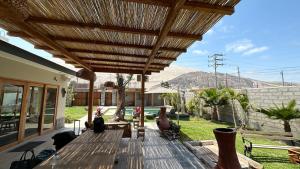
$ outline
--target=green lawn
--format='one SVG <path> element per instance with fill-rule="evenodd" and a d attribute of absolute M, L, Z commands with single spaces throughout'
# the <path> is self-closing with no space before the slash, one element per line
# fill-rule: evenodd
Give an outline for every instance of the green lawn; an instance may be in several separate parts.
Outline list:
<path fill-rule="evenodd" d="M 202 140 L 215 139 L 213 132 L 213 128 L 228 127 L 231 125 L 224 123 L 217 123 L 209 121 L 202 119 L 192 119 L 189 121 L 180 121 L 181 128 L 181 132 L 182 140 Z M 265 169 L 300 169 L 300 165 L 291 164 L 288 159 L 288 154 L 286 150 L 279 150 L 259 149 L 253 149 L 253 159 L 258 162 L 264 165 Z M 282 145 L 282 143 L 275 141 L 260 139 L 254 139 L 254 143 L 259 144 L 263 144 Z M 240 133 L 239 135 L 238 133 L 236 141 L 237 149 L 243 155 L 243 145 Z"/>
<path fill-rule="evenodd" d="M 74 121 L 75 120 L 79 119 L 85 116 L 86 114 L 87 116 L 87 111 L 84 109 L 87 107 L 83 106 L 75 106 L 71 107 L 66 107 L 65 110 L 65 121 L 66 123 L 70 123 Z"/>

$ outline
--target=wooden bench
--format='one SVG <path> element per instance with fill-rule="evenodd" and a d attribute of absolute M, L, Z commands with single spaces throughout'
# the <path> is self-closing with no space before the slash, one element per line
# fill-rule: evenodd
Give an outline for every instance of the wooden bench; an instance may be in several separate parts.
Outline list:
<path fill-rule="evenodd" d="M 122 130 L 124 131 L 123 134 L 122 138 L 131 138 L 132 133 L 131 129 L 131 125 L 130 122 L 112 122 L 110 123 L 105 123 L 105 129 L 110 130 Z"/>
<path fill-rule="evenodd" d="M 270 132 L 258 131 L 244 130 L 240 130 L 240 132 L 242 136 L 242 140 L 244 144 L 244 155 L 252 157 L 252 150 L 253 148 L 272 149 L 287 150 L 293 148 L 295 148 L 295 146 L 285 146 L 271 145 L 253 144 L 253 140 L 252 142 L 249 138 L 259 138 L 275 140 L 290 141 L 294 144 L 294 141 L 297 140 L 297 139 L 293 137 L 292 133 L 288 132 Z"/>

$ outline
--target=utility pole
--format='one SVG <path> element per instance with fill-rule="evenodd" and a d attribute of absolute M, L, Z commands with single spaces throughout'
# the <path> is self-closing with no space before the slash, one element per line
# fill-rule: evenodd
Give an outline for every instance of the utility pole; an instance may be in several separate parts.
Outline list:
<path fill-rule="evenodd" d="M 215 87 L 218 88 L 217 73 L 217 67 L 222 66 L 225 64 L 221 63 L 223 60 L 223 54 L 214 54 L 210 56 L 208 56 L 209 67 L 214 67 L 215 79 Z"/>
<path fill-rule="evenodd" d="M 209 80 L 209 74 L 207 77 L 207 87 L 209 88 L 210 87 Z"/>
<path fill-rule="evenodd" d="M 237 66 L 238 76 L 238 88 L 240 89 L 241 88 L 240 79 L 240 71 L 239 66 Z"/>
<path fill-rule="evenodd" d="M 280 73 L 282 78 L 282 86 L 285 86 L 284 78 L 283 69 Z"/>

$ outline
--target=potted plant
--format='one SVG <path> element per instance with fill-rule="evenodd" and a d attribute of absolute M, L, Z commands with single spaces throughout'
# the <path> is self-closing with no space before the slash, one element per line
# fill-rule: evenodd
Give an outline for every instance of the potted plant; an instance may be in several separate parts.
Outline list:
<path fill-rule="evenodd" d="M 236 131 L 235 129 L 227 128 L 217 128 L 213 130 L 216 140 L 217 140 L 219 153 L 218 154 L 218 161 L 216 167 L 215 165 L 215 169 L 241 169 L 241 165 L 240 165 L 236 151 L 235 145 L 236 135 Z"/>

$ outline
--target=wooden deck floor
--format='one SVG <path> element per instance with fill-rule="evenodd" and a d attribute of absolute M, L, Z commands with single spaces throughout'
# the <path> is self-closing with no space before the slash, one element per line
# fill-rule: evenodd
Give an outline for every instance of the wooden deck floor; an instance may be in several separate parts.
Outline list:
<path fill-rule="evenodd" d="M 162 137 L 160 135 L 157 129 L 149 127 L 146 130 L 146 134 L 144 142 L 136 139 L 136 134 L 134 130 L 131 139 L 123 138 L 120 143 L 117 158 L 118 163 L 115 163 L 114 169 L 176 169 L 202 169 L 206 168 L 197 157 L 192 154 L 185 146 L 178 141 L 169 141 Z M 0 169 L 5 169 L 9 168 L 11 161 L 19 159 L 22 153 L 12 153 L 8 150 L 0 153 Z M 31 140 L 29 141 L 43 140 L 48 142 L 41 145 L 35 149 L 36 154 L 44 148 L 53 148 L 53 140 L 50 138 L 58 131 L 54 131 L 54 132 Z"/>

